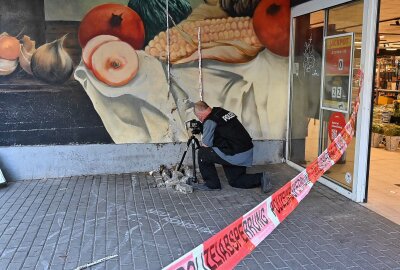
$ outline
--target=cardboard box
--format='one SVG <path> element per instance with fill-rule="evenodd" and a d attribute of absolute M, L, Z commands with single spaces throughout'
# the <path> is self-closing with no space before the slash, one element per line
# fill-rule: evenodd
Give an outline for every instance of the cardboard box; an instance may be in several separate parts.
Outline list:
<path fill-rule="evenodd" d="M 378 97 L 378 105 L 392 104 L 394 99 L 393 97 L 379 96 Z"/>

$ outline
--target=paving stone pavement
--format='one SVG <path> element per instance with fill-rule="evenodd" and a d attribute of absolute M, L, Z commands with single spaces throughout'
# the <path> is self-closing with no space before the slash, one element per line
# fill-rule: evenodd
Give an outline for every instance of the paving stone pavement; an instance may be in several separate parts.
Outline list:
<path fill-rule="evenodd" d="M 155 179 L 144 172 L 130 174 L 85 176 L 12 182 L 5 188 L 0 188 L 0 269 L 72 269 L 112 255 L 117 257 L 93 266 L 88 269 L 160 269 L 201 243 L 262 201 L 266 196 L 257 189 L 243 190 L 229 187 L 224 179 L 222 191 L 203 192 L 199 191 L 187 195 L 165 188 L 153 188 Z M 247 257 L 235 269 L 400 269 L 400 226 L 395 224 L 317 183 L 309 194 L 292 214 Z M 298 173 L 284 163 L 252 168 L 253 171 L 269 170 L 274 175 L 274 191 Z"/>

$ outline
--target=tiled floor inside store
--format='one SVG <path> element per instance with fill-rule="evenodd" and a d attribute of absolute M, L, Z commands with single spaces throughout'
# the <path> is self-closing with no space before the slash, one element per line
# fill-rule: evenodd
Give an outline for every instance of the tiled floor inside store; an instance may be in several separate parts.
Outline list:
<path fill-rule="evenodd" d="M 362 205 L 400 225 L 400 148 L 395 151 L 386 151 L 383 144 L 380 149 L 371 147 L 371 154 L 368 189 L 368 202 Z M 307 164 L 311 163 L 318 155 L 318 129 L 319 125 L 318 121 L 310 121 L 309 125 L 306 149 L 306 158 Z M 346 163 L 334 165 L 326 174 L 326 176 L 335 179 L 344 180 L 346 172 L 352 172 L 354 167 L 354 155 L 346 155 Z M 354 138 L 349 148 L 350 152 L 354 154 Z"/>
<path fill-rule="evenodd" d="M 395 152 L 388 151 L 383 148 L 371 148 L 370 174 L 369 177 L 368 202 L 364 205 L 368 208 L 382 215 L 400 225 L 400 150 L 394 151 Z"/>

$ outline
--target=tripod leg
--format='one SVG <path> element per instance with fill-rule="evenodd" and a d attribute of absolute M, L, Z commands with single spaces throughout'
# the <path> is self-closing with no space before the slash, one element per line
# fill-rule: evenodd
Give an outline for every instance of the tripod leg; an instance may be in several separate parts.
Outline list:
<path fill-rule="evenodd" d="M 196 152 L 195 141 L 193 141 L 192 144 L 192 150 L 193 166 L 193 175 L 194 179 L 193 182 L 197 183 L 198 181 L 197 182 L 196 169 Z"/>
<path fill-rule="evenodd" d="M 189 146 L 189 144 L 188 144 L 186 149 L 183 154 L 177 169 L 177 171 L 179 171 L 182 165 L 184 159 L 188 150 Z"/>
<path fill-rule="evenodd" d="M 197 148 L 200 148 L 200 144 L 198 139 L 195 137 L 193 139 L 195 143 Z"/>

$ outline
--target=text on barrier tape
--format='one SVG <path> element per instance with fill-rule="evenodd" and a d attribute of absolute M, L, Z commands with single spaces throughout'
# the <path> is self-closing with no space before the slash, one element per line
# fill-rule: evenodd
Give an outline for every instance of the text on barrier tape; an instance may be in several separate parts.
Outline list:
<path fill-rule="evenodd" d="M 353 137 L 355 129 L 355 121 L 359 105 L 359 91 L 357 99 L 353 107 L 353 111 L 350 119 L 340 133 L 320 155 L 302 171 L 291 180 L 254 208 L 197 247 L 163 269 L 166 270 L 231 269 L 235 266 L 246 256 L 278 226 L 297 206 L 306 196 L 316 181 L 339 160 L 347 148 Z M 358 75 L 360 80 L 360 91 L 362 87 L 363 75 L 361 70 Z"/>

